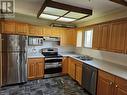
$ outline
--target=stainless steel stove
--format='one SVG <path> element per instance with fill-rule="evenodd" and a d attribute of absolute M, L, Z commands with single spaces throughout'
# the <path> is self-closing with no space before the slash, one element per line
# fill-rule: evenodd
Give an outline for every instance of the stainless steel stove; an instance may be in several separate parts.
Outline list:
<path fill-rule="evenodd" d="M 56 48 L 43 48 L 42 51 L 42 53 L 45 57 L 45 69 L 44 73 L 45 73 L 44 77 L 46 78 L 58 76 L 62 74 L 61 71 L 62 73 L 62 66 L 61 61 L 62 63 L 63 56 L 59 55 L 58 53 L 58 49 Z"/>

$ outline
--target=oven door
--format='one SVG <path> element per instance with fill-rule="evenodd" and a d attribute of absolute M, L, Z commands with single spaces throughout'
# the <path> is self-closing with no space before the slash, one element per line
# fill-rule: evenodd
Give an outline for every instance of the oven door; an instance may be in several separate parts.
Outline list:
<path fill-rule="evenodd" d="M 60 73 L 62 72 L 62 66 L 61 61 L 62 63 L 62 58 L 45 58 L 45 74 L 49 74 Z"/>

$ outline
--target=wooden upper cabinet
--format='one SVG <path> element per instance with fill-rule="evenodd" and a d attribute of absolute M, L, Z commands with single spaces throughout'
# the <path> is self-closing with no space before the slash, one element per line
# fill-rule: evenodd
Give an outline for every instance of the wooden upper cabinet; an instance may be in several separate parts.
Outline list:
<path fill-rule="evenodd" d="M 50 27 L 43 27 L 43 36 L 52 36 L 52 28 Z"/>
<path fill-rule="evenodd" d="M 3 21 L 1 22 L 2 24 L 2 33 L 15 34 L 15 21 Z"/>
<path fill-rule="evenodd" d="M 101 37 L 100 32 L 101 32 L 100 29 L 100 25 L 97 25 L 93 26 L 93 37 L 92 48 L 95 49 L 99 49 L 99 46 Z"/>
<path fill-rule="evenodd" d="M 102 50 L 107 50 L 108 39 L 109 35 L 109 24 L 104 24 L 100 25 L 100 34 L 99 45 L 99 49 Z"/>
<path fill-rule="evenodd" d="M 98 74 L 98 78 L 97 91 L 97 95 L 113 95 L 114 91 L 114 81 L 115 77 L 112 75 L 105 72 L 99 70 Z"/>
<path fill-rule="evenodd" d="M 126 21 L 120 21 L 118 22 L 112 22 L 110 25 L 109 41 L 108 46 L 108 50 L 111 51 L 117 52 L 120 53 L 124 52 L 125 46 L 125 40 L 126 34 L 125 36 L 126 32 L 126 26 L 127 28 L 126 23 Z"/>
<path fill-rule="evenodd" d="M 43 36 L 43 28 L 41 26 L 29 25 L 29 35 L 36 36 Z"/>
<path fill-rule="evenodd" d="M 127 95 L 127 80 L 122 79 L 118 77 L 116 77 L 116 79 L 115 84 L 116 82 L 115 86 L 115 90 L 114 95 Z"/>
<path fill-rule="evenodd" d="M 15 27 L 16 31 L 16 35 L 17 34 L 27 35 L 29 32 L 29 28 L 28 24 L 19 22 L 16 22 L 16 29 Z"/>
<path fill-rule="evenodd" d="M 61 32 L 61 45 L 64 46 L 70 46 L 68 45 L 72 46 L 76 46 L 76 37 L 77 33 L 76 33 L 75 29 L 63 29 Z"/>

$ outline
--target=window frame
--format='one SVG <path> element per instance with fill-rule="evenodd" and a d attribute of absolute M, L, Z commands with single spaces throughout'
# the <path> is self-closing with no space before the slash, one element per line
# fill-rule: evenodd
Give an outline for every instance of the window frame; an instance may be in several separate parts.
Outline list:
<path fill-rule="evenodd" d="M 83 47 L 86 48 L 92 49 L 93 39 L 93 35 L 94 29 L 92 28 L 87 28 L 89 29 L 85 29 L 83 33 Z M 90 46 L 86 46 L 85 43 L 86 43 L 85 38 L 86 40 L 85 33 L 88 31 L 92 31 L 91 44 L 90 42 L 91 45 Z"/>

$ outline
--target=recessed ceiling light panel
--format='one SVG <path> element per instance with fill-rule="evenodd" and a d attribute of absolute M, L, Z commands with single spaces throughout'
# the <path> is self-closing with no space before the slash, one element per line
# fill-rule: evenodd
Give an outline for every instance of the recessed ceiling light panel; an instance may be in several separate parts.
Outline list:
<path fill-rule="evenodd" d="M 46 7 L 43 12 L 43 13 L 55 15 L 62 16 L 66 13 L 68 12 L 68 11 L 60 9 L 50 7 Z"/>
<path fill-rule="evenodd" d="M 77 20 L 75 19 L 62 17 L 57 20 L 58 21 L 67 22 L 71 22 Z"/>
<path fill-rule="evenodd" d="M 59 16 L 56 16 L 45 14 L 42 13 L 40 16 L 40 18 L 48 19 L 53 20 L 55 20 L 59 18 Z"/>
<path fill-rule="evenodd" d="M 81 18 L 85 16 L 87 16 L 87 14 L 84 14 L 75 12 L 71 12 L 66 15 L 65 16 L 65 17 L 76 18 L 76 19 Z"/>

